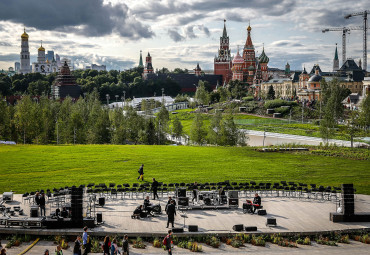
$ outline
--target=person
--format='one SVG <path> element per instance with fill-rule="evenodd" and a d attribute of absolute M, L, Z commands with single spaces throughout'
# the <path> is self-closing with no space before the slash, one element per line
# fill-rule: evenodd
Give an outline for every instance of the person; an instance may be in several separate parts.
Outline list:
<path fill-rule="evenodd" d="M 39 207 L 40 193 L 39 192 L 36 192 L 34 200 L 37 206 L 38 205 Z"/>
<path fill-rule="evenodd" d="M 106 236 L 104 239 L 103 245 L 102 246 L 103 250 L 103 254 L 105 255 L 109 255 L 110 254 L 110 250 L 111 244 L 109 236 Z"/>
<path fill-rule="evenodd" d="M 133 214 L 138 215 L 140 215 L 140 218 L 144 218 L 148 216 L 147 215 L 144 211 L 143 213 L 143 205 L 140 205 L 135 209 Z"/>
<path fill-rule="evenodd" d="M 81 236 L 77 236 L 77 239 L 75 241 L 73 251 L 73 255 L 81 255 Z"/>
<path fill-rule="evenodd" d="M 39 199 L 40 215 L 41 216 L 45 216 L 45 210 L 46 212 L 45 205 L 46 201 L 45 199 L 45 195 L 46 194 L 42 193 L 40 198 Z"/>
<path fill-rule="evenodd" d="M 117 244 L 116 239 L 113 239 L 111 246 L 111 255 L 114 255 L 121 254 L 118 248 Z"/>
<path fill-rule="evenodd" d="M 90 239 L 87 232 L 88 231 L 88 227 L 86 226 L 83 228 L 84 232 L 82 237 L 83 241 L 83 245 L 84 251 L 83 255 L 88 255 L 86 254 L 90 253 L 91 247 Z"/>
<path fill-rule="evenodd" d="M 49 250 L 47 248 L 44 253 L 44 255 L 49 255 Z"/>
<path fill-rule="evenodd" d="M 69 214 L 69 213 L 66 207 L 63 207 L 61 213 L 60 212 L 61 216 L 61 217 L 66 218 L 68 218 Z"/>
<path fill-rule="evenodd" d="M 6 255 L 6 249 L 4 247 L 2 250 L 1 248 L 1 253 L 0 254 L 2 255 Z"/>
<path fill-rule="evenodd" d="M 171 203 L 171 201 L 174 201 L 174 205 L 176 206 L 176 201 L 171 198 L 173 197 L 169 196 L 168 201 L 166 205 L 165 210 L 167 213 L 167 209 L 168 207 Z"/>
<path fill-rule="evenodd" d="M 193 197 L 192 201 L 194 204 L 194 200 L 198 198 L 197 197 L 198 186 L 197 182 L 194 182 L 193 187 L 192 185 L 193 193 Z"/>
<path fill-rule="evenodd" d="M 261 204 L 261 198 L 256 192 L 255 197 L 253 201 L 254 202 L 252 203 L 257 205 L 253 205 L 252 213 L 254 214 L 257 208 L 259 208 Z"/>
<path fill-rule="evenodd" d="M 144 180 L 144 173 L 143 169 L 144 165 L 143 163 L 138 171 L 139 175 L 140 176 L 136 179 L 139 180 L 140 178 L 143 182 Z"/>
<path fill-rule="evenodd" d="M 124 235 L 124 239 L 122 245 L 122 249 L 123 255 L 129 255 L 129 248 L 128 235 L 126 235 L 128 234 Z"/>
<path fill-rule="evenodd" d="M 152 188 L 153 194 L 153 200 L 155 200 L 156 196 L 158 200 L 159 198 L 159 197 L 157 193 L 159 184 L 158 181 L 157 182 L 155 178 L 153 178 Z"/>
<path fill-rule="evenodd" d="M 169 223 L 171 223 L 172 224 L 172 228 L 174 228 L 174 218 L 176 214 L 176 209 L 174 203 L 174 202 L 172 199 L 170 203 L 168 206 L 167 211 L 168 219 L 167 224 L 167 228 L 169 227 Z"/>
<path fill-rule="evenodd" d="M 172 255 L 172 249 L 171 245 L 172 239 L 172 230 L 168 230 L 168 235 L 164 238 L 166 239 L 166 243 L 165 246 L 167 250 L 169 255 Z"/>
<path fill-rule="evenodd" d="M 150 203 L 149 196 L 146 196 L 146 199 L 144 201 L 144 210 L 146 210 L 148 214 L 151 214 L 152 210 L 152 204 Z"/>
<path fill-rule="evenodd" d="M 60 245 L 58 245 L 55 251 L 55 255 L 63 255 L 63 253 L 62 249 Z"/>

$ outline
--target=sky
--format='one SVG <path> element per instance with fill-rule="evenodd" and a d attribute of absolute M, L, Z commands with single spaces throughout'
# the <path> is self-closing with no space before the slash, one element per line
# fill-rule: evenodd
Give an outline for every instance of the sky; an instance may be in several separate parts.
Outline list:
<path fill-rule="evenodd" d="M 178 67 L 193 70 L 198 62 L 203 70 L 213 70 L 213 61 L 218 50 L 225 18 L 232 56 L 236 54 L 238 44 L 242 49 L 247 37 L 246 29 L 250 21 L 253 44 L 259 57 L 263 47 L 270 60 L 268 66 L 283 69 L 288 61 L 292 70 L 301 70 L 303 66 L 309 68 L 318 63 L 323 71 L 331 71 L 336 43 L 337 43 L 341 66 L 342 42 L 341 32 L 322 33 L 323 28 L 363 26 L 362 16 L 344 19 L 345 14 L 370 10 L 370 2 L 366 0 L 349 1 L 345 0 L 181 0 L 16 0 L 9 1 L 0 0 L 0 69 L 7 69 L 19 60 L 21 37 L 24 26 L 29 36 L 31 63 L 36 61 L 37 53 L 41 40 L 46 51 L 51 50 L 63 57 L 71 58 L 76 68 L 82 68 L 91 64 L 106 65 L 108 69 L 124 70 L 138 65 L 140 49 L 143 53 L 143 59 L 150 52 L 154 69 L 165 67 L 171 70 Z M 363 56 L 362 30 L 352 30 L 347 37 L 347 58 L 353 58 L 357 62 Z"/>

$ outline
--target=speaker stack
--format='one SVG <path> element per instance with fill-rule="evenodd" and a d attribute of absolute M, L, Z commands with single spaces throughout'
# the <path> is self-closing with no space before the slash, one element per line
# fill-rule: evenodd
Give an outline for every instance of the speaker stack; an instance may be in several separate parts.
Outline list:
<path fill-rule="evenodd" d="M 83 189 L 81 188 L 72 188 L 71 193 L 71 211 L 72 211 L 71 215 L 71 219 L 73 223 L 76 227 L 83 227 Z"/>
<path fill-rule="evenodd" d="M 189 197 L 179 197 L 178 200 L 178 205 L 181 206 L 189 206 Z"/>
<path fill-rule="evenodd" d="M 238 195 L 238 191 L 228 191 L 229 202 L 229 206 L 238 207 L 239 203 Z"/>
<path fill-rule="evenodd" d="M 234 231 L 243 231 L 244 227 L 244 225 L 242 224 L 236 224 L 238 225 L 234 225 L 233 228 Z"/>
<path fill-rule="evenodd" d="M 177 191 L 177 196 L 178 198 L 182 197 L 186 197 L 186 189 L 182 188 L 178 188 Z"/>
<path fill-rule="evenodd" d="M 343 206 L 343 214 L 346 215 L 353 215 L 354 213 L 354 191 L 353 184 L 342 184 L 342 188 Z"/>

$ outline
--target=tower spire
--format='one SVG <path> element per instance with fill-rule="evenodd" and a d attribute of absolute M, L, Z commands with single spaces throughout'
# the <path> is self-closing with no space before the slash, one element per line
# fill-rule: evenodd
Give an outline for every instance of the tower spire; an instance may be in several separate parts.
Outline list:
<path fill-rule="evenodd" d="M 138 67 L 142 67 L 140 68 L 144 67 L 142 57 L 142 50 L 140 50 L 140 56 L 139 63 Z"/>
<path fill-rule="evenodd" d="M 223 33 L 223 37 L 226 38 L 227 37 L 226 24 L 226 19 L 224 19 L 224 24 Z"/>
<path fill-rule="evenodd" d="M 334 60 L 339 60 L 338 55 L 337 46 L 337 42 L 336 44 L 335 55 Z"/>

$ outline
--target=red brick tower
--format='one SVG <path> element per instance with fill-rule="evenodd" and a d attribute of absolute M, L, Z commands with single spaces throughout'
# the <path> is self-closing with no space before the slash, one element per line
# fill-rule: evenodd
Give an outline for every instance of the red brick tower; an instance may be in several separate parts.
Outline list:
<path fill-rule="evenodd" d="M 201 71 L 202 71 L 199 65 L 199 63 L 197 63 L 197 65 L 195 69 L 194 70 L 196 76 L 201 76 Z"/>
<path fill-rule="evenodd" d="M 143 75 L 144 75 L 144 79 L 145 78 L 147 74 L 152 73 L 154 72 L 152 64 L 152 59 L 149 52 L 148 53 L 148 54 L 146 58 L 146 62 Z"/>
<path fill-rule="evenodd" d="M 220 36 L 220 48 L 218 51 L 218 56 L 215 57 L 214 62 L 214 74 L 223 76 L 223 81 L 227 83 L 232 78 L 232 74 L 231 70 L 232 64 L 231 56 L 229 46 L 229 36 L 227 35 L 226 26 L 226 20 L 224 20 L 224 25 L 223 34 L 221 38 Z"/>
<path fill-rule="evenodd" d="M 251 35 L 251 30 L 250 24 L 247 29 L 248 33 L 247 39 L 244 48 L 243 53 L 244 65 L 243 69 L 244 75 L 244 81 L 248 83 L 248 84 L 252 84 L 253 82 L 254 75 L 256 68 L 255 48 L 252 42 Z"/>

